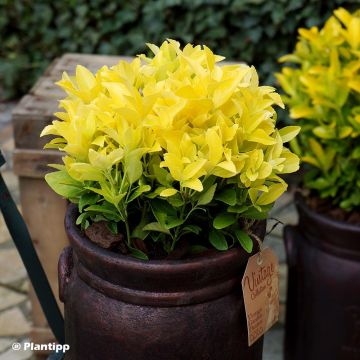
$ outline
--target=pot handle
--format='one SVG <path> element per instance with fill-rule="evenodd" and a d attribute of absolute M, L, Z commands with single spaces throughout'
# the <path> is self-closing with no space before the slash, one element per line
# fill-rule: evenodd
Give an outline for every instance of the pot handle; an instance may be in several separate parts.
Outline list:
<path fill-rule="evenodd" d="M 66 287 L 70 280 L 71 273 L 73 268 L 73 251 L 72 247 L 68 246 L 68 247 L 64 248 L 60 256 L 58 264 L 58 271 L 59 293 L 59 297 L 62 302 L 65 302 Z"/>
<path fill-rule="evenodd" d="M 295 266 L 297 262 L 297 254 L 298 250 L 297 239 L 296 227 L 295 226 L 287 225 L 284 229 L 284 237 L 285 249 L 287 256 L 287 258 L 288 266 L 291 267 Z"/>

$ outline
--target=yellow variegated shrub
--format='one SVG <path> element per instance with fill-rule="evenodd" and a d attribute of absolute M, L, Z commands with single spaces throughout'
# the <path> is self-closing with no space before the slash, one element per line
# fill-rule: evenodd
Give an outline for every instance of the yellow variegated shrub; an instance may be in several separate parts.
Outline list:
<path fill-rule="evenodd" d="M 94 75 L 81 65 L 77 67 L 75 76 L 71 77 L 65 73 L 58 83 L 69 95 L 59 103 L 63 111 L 55 114 L 58 119 L 44 129 L 42 135 L 56 135 L 46 146 L 64 151 L 63 165 L 55 167 L 59 170 L 47 175 L 46 180 L 55 191 L 79 205 L 79 223 L 86 228 L 91 222 L 106 219 L 113 229 L 126 233 L 129 248 L 135 256 L 145 257 L 131 244 L 134 237 L 151 242 L 161 242 L 167 252 L 172 251 L 179 239 L 191 232 L 195 245 L 207 238 L 218 250 L 224 250 L 238 240 L 246 250 L 251 251 L 252 241 L 246 233 L 239 228 L 239 219 L 263 219 L 274 202 L 288 187 L 278 175 L 297 171 L 299 158 L 282 145 L 296 136 L 300 128 L 292 126 L 279 130 L 275 127 L 276 115 L 273 105 L 283 106 L 282 100 L 272 87 L 260 86 L 255 68 L 243 64 L 219 66 L 222 56 L 214 55 L 208 47 L 187 45 L 182 49 L 177 41 L 167 40 L 159 47 L 149 44 L 154 55 L 151 59 L 142 54 L 130 63 L 123 61 L 110 68 L 104 66 Z"/>
<path fill-rule="evenodd" d="M 328 20 L 322 29 L 315 28 L 299 30 L 299 40 L 293 53 L 282 57 L 279 61 L 292 63 L 293 67 L 284 66 L 281 73 L 276 75 L 287 96 L 283 96 L 290 109 L 290 115 L 302 128 L 301 134 L 298 141 L 293 141 L 294 149 L 302 158 L 304 162 L 309 164 L 309 171 L 304 178 L 305 186 L 321 197 L 331 199 L 333 203 L 347 210 L 359 209 L 360 205 L 360 25 L 360 10 L 352 14 L 340 7 Z"/>

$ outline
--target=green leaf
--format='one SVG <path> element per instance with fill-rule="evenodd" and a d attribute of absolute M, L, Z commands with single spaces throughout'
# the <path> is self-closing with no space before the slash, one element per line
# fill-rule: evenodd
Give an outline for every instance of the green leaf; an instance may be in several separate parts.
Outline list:
<path fill-rule="evenodd" d="M 199 199 L 197 204 L 200 205 L 204 205 L 209 204 L 212 200 L 214 196 L 217 185 L 218 184 L 214 184 L 206 191 L 200 195 Z"/>
<path fill-rule="evenodd" d="M 153 222 L 146 225 L 141 229 L 144 231 L 152 231 L 164 233 L 168 235 L 170 235 L 170 231 L 165 227 L 160 224 L 161 223 L 155 222 Z"/>
<path fill-rule="evenodd" d="M 183 233 L 184 232 L 191 233 L 195 233 L 197 235 L 201 232 L 202 228 L 200 226 L 194 225 L 187 225 L 182 228 Z"/>
<path fill-rule="evenodd" d="M 243 230 L 237 229 L 236 228 L 235 233 L 236 237 L 243 248 L 246 252 L 251 253 L 253 249 L 253 242 L 249 235 L 245 232 Z"/>
<path fill-rule="evenodd" d="M 236 222 L 236 218 L 234 215 L 226 213 L 223 213 L 216 216 L 213 222 L 213 225 L 215 229 L 222 229 L 227 227 L 235 223 Z"/>
<path fill-rule="evenodd" d="M 106 225 L 107 227 L 111 232 L 111 233 L 115 235 L 118 234 L 118 227 L 116 222 L 114 222 L 110 221 L 109 223 L 108 221 Z"/>
<path fill-rule="evenodd" d="M 263 206 L 261 207 L 262 211 L 259 211 L 254 207 L 253 206 L 244 212 L 243 212 L 241 216 L 245 218 L 259 220 L 263 220 L 268 218 L 268 213 L 271 208 L 272 208 L 272 204 L 271 206 Z"/>
<path fill-rule="evenodd" d="M 167 217 L 166 221 L 165 226 L 167 229 L 171 229 L 183 224 L 185 220 L 177 218 L 178 217 Z"/>
<path fill-rule="evenodd" d="M 45 179 L 49 186 L 58 194 L 68 199 L 72 198 L 76 198 L 80 196 L 83 191 L 83 184 L 75 180 L 71 177 L 68 174 L 64 169 L 59 171 L 51 172 L 45 175 Z"/>
<path fill-rule="evenodd" d="M 154 215 L 156 219 L 159 223 L 165 227 L 166 226 L 168 217 L 177 218 L 177 212 L 166 200 L 154 199 L 151 201 L 151 208 Z"/>
<path fill-rule="evenodd" d="M 148 223 L 148 220 L 146 216 L 141 219 L 141 220 L 132 231 L 131 236 L 133 238 L 138 238 L 142 240 L 146 240 L 144 239 L 148 236 L 149 232 L 143 230 L 144 226 Z"/>
<path fill-rule="evenodd" d="M 184 201 L 183 199 L 179 193 L 176 194 L 172 196 L 167 198 L 167 202 L 173 206 L 174 207 L 180 207 L 184 205 Z"/>
<path fill-rule="evenodd" d="M 88 192 L 89 193 L 82 194 L 80 198 L 78 206 L 79 208 L 79 212 L 82 212 L 83 208 L 87 205 L 91 205 L 96 204 L 96 203 L 99 199 L 100 198 L 98 194 L 96 194 Z"/>
<path fill-rule="evenodd" d="M 236 205 L 234 206 L 230 206 L 227 208 L 227 212 L 232 213 L 242 214 L 243 213 L 250 207 L 246 205 Z"/>
<path fill-rule="evenodd" d="M 92 211 L 97 212 L 114 215 L 118 215 L 118 214 L 115 209 L 111 209 L 105 205 L 90 205 L 84 210 L 87 211 Z"/>
<path fill-rule="evenodd" d="M 141 185 L 134 191 L 133 191 L 128 200 L 127 203 L 129 203 L 131 202 L 141 195 L 142 193 L 147 192 L 151 190 L 151 186 L 147 185 Z"/>
<path fill-rule="evenodd" d="M 226 189 L 217 195 L 216 195 L 215 199 L 232 206 L 236 205 L 237 196 L 236 195 L 236 190 L 234 189 Z"/>
<path fill-rule="evenodd" d="M 210 242 L 214 248 L 215 248 L 220 251 L 223 251 L 228 250 L 228 245 L 224 235 L 220 232 L 212 229 L 210 232 L 209 237 Z"/>
<path fill-rule="evenodd" d="M 129 249 L 132 256 L 138 259 L 143 260 L 149 260 L 148 256 L 143 252 L 141 250 L 130 247 Z"/>
<path fill-rule="evenodd" d="M 82 213 L 78 216 L 76 221 L 76 225 L 80 225 L 83 221 L 85 219 L 90 216 L 90 214 L 85 212 L 83 213 Z"/>

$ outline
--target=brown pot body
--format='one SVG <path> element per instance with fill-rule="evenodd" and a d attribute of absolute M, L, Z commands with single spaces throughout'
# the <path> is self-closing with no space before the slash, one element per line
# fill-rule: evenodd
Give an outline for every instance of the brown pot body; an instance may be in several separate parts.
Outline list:
<path fill-rule="evenodd" d="M 360 360 L 360 227 L 337 221 L 316 213 L 307 207 L 303 199 L 297 195 L 296 203 L 299 214 L 299 226 L 289 226 L 285 228 L 285 243 L 287 254 L 289 270 L 285 344 L 285 360 Z"/>
<path fill-rule="evenodd" d="M 76 207 L 69 206 L 65 223 L 71 246 L 65 249 L 59 261 L 60 296 L 65 305 L 66 343 L 71 346 L 66 355 L 66 360 L 188 360 L 194 359 L 223 360 L 260 360 L 262 356 L 263 339 L 248 348 L 246 321 L 241 286 L 241 280 L 248 256 L 242 249 L 235 249 L 206 257 L 186 260 L 141 261 L 104 250 L 91 243 L 75 225 L 77 213 Z"/>

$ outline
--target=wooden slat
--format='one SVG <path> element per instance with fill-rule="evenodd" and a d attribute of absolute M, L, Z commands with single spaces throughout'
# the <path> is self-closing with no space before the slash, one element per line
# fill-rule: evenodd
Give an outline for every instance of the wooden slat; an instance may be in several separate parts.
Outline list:
<path fill-rule="evenodd" d="M 47 98 L 52 101 L 56 101 L 56 102 L 60 99 L 64 98 L 67 94 L 58 86 L 54 84 L 60 79 L 53 76 L 44 76 L 38 79 L 38 80 L 29 92 L 29 93 L 33 95 L 42 97 Z"/>
<path fill-rule="evenodd" d="M 50 99 L 46 96 L 41 96 L 25 95 L 14 109 L 12 114 L 13 118 L 21 117 L 26 118 L 32 119 L 35 117 L 44 117 L 51 116 L 58 108 L 56 99 Z"/>
<path fill-rule="evenodd" d="M 58 284 L 57 265 L 59 256 L 63 248 L 68 245 L 68 240 L 65 231 L 63 223 L 67 204 L 66 200 L 57 195 L 47 184 L 43 179 L 20 177 L 19 182 L 22 212 L 38 255 L 61 310 L 63 310 L 63 305 L 58 298 Z M 31 336 L 34 343 L 45 343 L 52 342 L 53 337 L 48 327 L 47 322 L 32 287 L 30 287 L 30 297 L 32 305 L 32 318 L 33 324 Z"/>
<path fill-rule="evenodd" d="M 75 74 L 76 65 L 80 64 L 88 68 L 90 71 L 95 72 L 103 66 L 105 65 L 110 66 L 117 64 L 121 60 L 125 60 L 130 61 L 134 58 L 131 57 L 117 56 L 97 55 L 83 54 L 69 53 L 62 56 L 55 66 L 53 67 L 49 73 L 50 76 L 60 78 L 64 70 L 70 74 Z"/>
<path fill-rule="evenodd" d="M 13 155 L 13 171 L 17 176 L 26 177 L 32 178 L 43 179 L 46 174 L 54 170 L 47 165 L 56 163 L 58 164 L 62 163 L 62 157 L 64 154 L 59 151 L 53 150 L 45 150 L 47 151 L 32 149 L 15 149 Z"/>
<path fill-rule="evenodd" d="M 18 148 L 27 148 L 42 149 L 45 144 L 49 141 L 49 136 L 47 139 L 43 138 L 40 138 L 40 134 L 43 128 L 50 123 L 54 119 L 53 114 L 58 108 L 56 99 L 52 99 L 43 96 L 25 95 L 13 111 L 12 117 L 14 132 L 15 146 Z"/>

